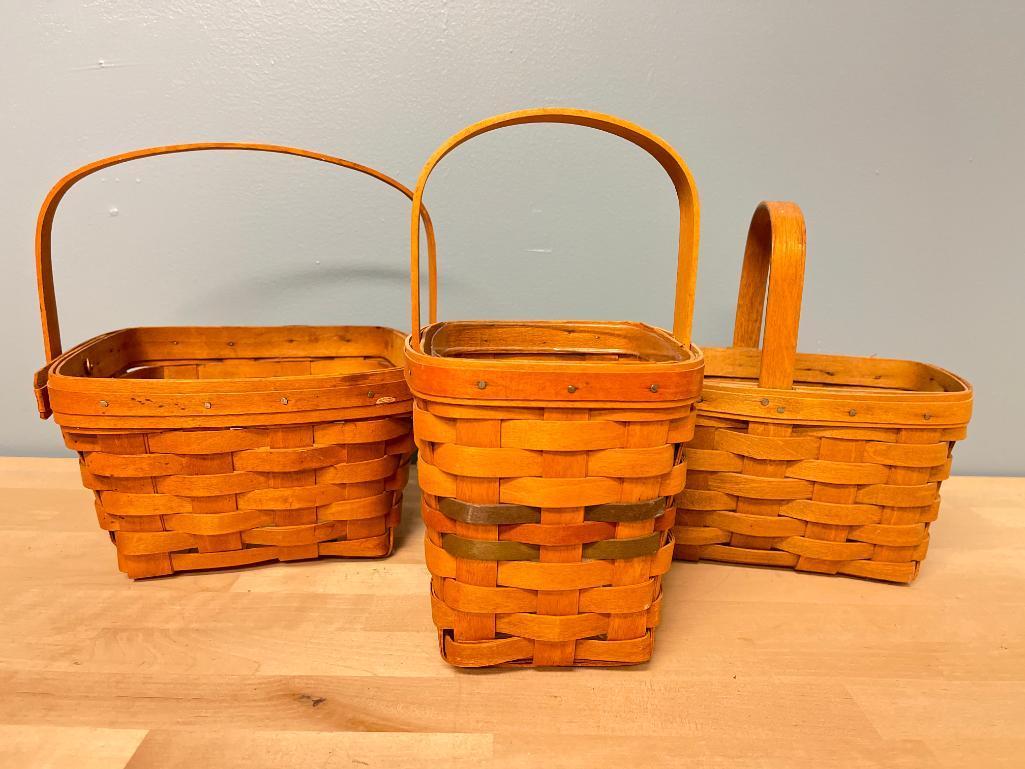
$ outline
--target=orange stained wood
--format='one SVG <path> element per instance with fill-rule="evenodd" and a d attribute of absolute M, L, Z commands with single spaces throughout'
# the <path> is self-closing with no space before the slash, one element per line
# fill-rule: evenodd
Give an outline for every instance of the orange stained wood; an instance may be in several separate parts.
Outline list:
<path fill-rule="evenodd" d="M 412 398 L 403 378 L 403 333 L 385 327 L 336 326 L 127 328 L 103 334 L 66 351 L 62 349 L 52 275 L 51 232 L 57 208 L 67 191 L 85 176 L 114 165 L 158 155 L 211 150 L 250 151 L 293 155 L 363 173 L 412 197 L 411 191 L 379 171 L 334 156 L 272 144 L 203 143 L 150 148 L 102 159 L 69 173 L 53 187 L 43 204 L 37 226 L 36 261 L 46 366 L 34 379 L 40 416 L 54 415 L 69 448 L 79 453 L 82 484 L 94 493 L 97 520 L 116 546 L 118 567 L 132 578 L 160 576 L 178 571 L 245 566 L 262 562 L 313 559 L 321 556 L 382 557 L 391 553 L 413 446 L 410 414 Z M 433 289 L 434 235 L 426 210 L 419 211 L 427 232 L 429 281 Z"/>
<path fill-rule="evenodd" d="M 806 248 L 805 224 L 800 210 L 794 203 L 762 203 L 753 215 L 745 251 L 732 349 L 706 349 L 707 370 L 693 441 L 686 451 L 691 468 L 690 487 L 678 496 L 677 557 L 690 560 L 702 559 L 781 566 L 801 570 L 905 582 L 915 580 L 930 543 L 930 526 L 938 517 L 941 483 L 948 477 L 954 443 L 964 437 L 972 406 L 972 388 L 963 379 L 933 366 L 907 361 L 797 353 Z"/>
<path fill-rule="evenodd" d="M 675 186 L 680 213 L 673 334 L 638 323 L 597 321 L 446 321 L 420 328 L 420 221 L 413 223 L 411 233 L 411 287 L 413 332 L 405 344 L 406 378 L 415 400 L 413 409 L 426 528 L 425 551 L 431 582 L 432 611 L 443 657 L 456 666 L 521 665 L 548 666 L 637 664 L 649 659 L 662 611 L 661 577 L 672 563 L 673 496 L 684 488 L 686 467 L 678 444 L 691 438 L 703 370 L 702 354 L 689 341 L 698 240 L 697 192 L 684 162 L 664 140 L 620 118 L 577 110 L 539 109 L 501 115 L 469 127 L 442 144 L 425 165 L 414 193 L 413 208 L 421 207 L 427 179 L 441 158 L 465 141 L 494 129 L 528 123 L 569 123 L 605 131 L 641 146 L 663 166 Z M 523 609 L 506 614 L 512 604 Z"/>
<path fill-rule="evenodd" d="M 413 211 L 417 213 L 423 206 L 423 198 L 427 182 L 432 172 L 441 160 L 459 146 L 473 138 L 497 129 L 518 125 L 537 123 L 558 123 L 587 127 L 618 136 L 638 146 L 654 158 L 665 170 L 676 190 L 679 212 L 679 233 L 677 251 L 676 301 L 674 309 L 673 334 L 685 347 L 689 344 L 692 321 L 700 226 L 698 197 L 695 183 L 687 165 L 673 147 L 663 139 L 638 125 L 615 116 L 590 111 L 561 108 L 541 108 L 517 111 L 491 117 L 469 126 L 452 136 L 439 146 L 423 166 L 413 196 Z M 413 346 L 419 350 L 420 340 L 416 332 L 421 323 L 419 287 L 420 257 L 420 217 L 414 213 L 411 224 L 411 254 L 412 316 Z M 436 306 L 433 287 L 430 304 Z"/>

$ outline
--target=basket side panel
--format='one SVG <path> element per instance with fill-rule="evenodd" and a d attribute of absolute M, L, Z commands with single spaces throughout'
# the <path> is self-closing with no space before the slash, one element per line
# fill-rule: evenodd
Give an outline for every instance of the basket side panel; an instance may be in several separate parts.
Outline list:
<path fill-rule="evenodd" d="M 133 578 L 157 576 L 178 571 L 242 566 L 273 560 L 288 561 L 326 556 L 381 557 L 390 553 L 412 450 L 411 419 L 387 413 L 374 419 L 250 428 L 91 433 L 80 429 L 65 430 L 66 444 L 80 453 L 84 485 L 94 490 L 99 524 L 113 535 L 121 570 Z"/>
<path fill-rule="evenodd" d="M 695 438 L 686 449 L 691 468 L 688 489 L 679 494 L 676 557 L 689 560 L 703 559 L 794 568 L 798 570 L 906 582 L 914 580 L 927 549 L 929 524 L 938 515 L 940 482 L 949 475 L 950 453 L 961 428 L 911 428 L 763 423 L 699 414 Z"/>
<path fill-rule="evenodd" d="M 672 496 L 682 487 L 685 470 L 681 442 L 693 435 L 693 408 L 603 409 L 458 405 L 418 397 L 414 409 L 426 532 L 427 563 L 432 574 L 433 610 L 444 657 L 454 665 L 611 665 L 643 662 L 651 656 L 652 628 L 658 623 L 662 576 L 671 561 Z"/>

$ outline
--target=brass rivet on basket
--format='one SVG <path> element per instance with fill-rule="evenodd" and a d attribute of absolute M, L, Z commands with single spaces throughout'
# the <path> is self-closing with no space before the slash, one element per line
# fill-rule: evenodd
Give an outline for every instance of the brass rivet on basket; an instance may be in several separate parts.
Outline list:
<path fill-rule="evenodd" d="M 572 385 L 568 385 L 566 390 L 570 393 L 574 393 L 577 389 L 576 386 Z"/>
<path fill-rule="evenodd" d="M 781 414 L 785 412 L 785 407 L 783 406 L 779 406 L 780 407 L 777 407 L 776 411 Z"/>
<path fill-rule="evenodd" d="M 932 416 L 930 413 L 925 413 L 924 415 L 923 413 L 923 418 L 926 420 L 930 420 Z"/>
<path fill-rule="evenodd" d="M 651 386 L 650 384 L 649 390 L 653 393 L 657 393 L 659 388 L 660 387 L 656 384 L 652 384 Z"/>
<path fill-rule="evenodd" d="M 369 398 L 373 398 L 375 396 L 375 392 L 373 391 L 368 391 L 367 393 L 367 397 Z"/>
<path fill-rule="evenodd" d="M 212 407 L 212 403 L 208 401 L 203 403 L 203 405 L 205 409 L 211 409 Z"/>
<path fill-rule="evenodd" d="M 235 342 L 233 341 L 229 341 L 225 344 L 230 347 L 234 347 L 235 346 Z"/>
<path fill-rule="evenodd" d="M 852 417 L 857 415 L 857 413 L 856 409 L 853 409 L 853 408 L 848 411 L 849 415 L 852 416 Z"/>
<path fill-rule="evenodd" d="M 486 388 L 487 386 L 487 382 L 483 380 L 479 380 L 477 383 L 477 387 L 482 390 Z"/>
<path fill-rule="evenodd" d="M 769 404 L 769 399 L 767 398 L 762 398 L 759 403 L 763 406 L 768 406 Z"/>
<path fill-rule="evenodd" d="M 99 403 L 101 407 L 106 408 L 109 406 L 109 402 L 106 400 L 100 400 Z"/>
<path fill-rule="evenodd" d="M 289 401 L 290 400 L 286 397 L 282 397 L 280 402 L 284 405 L 288 405 Z"/>

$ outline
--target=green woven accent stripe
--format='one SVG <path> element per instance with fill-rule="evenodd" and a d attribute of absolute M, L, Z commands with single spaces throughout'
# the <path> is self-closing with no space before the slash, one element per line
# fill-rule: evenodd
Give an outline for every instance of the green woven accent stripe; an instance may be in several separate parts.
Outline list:
<path fill-rule="evenodd" d="M 439 501 L 439 511 L 452 520 L 479 525 L 498 525 L 532 523 L 540 523 L 541 513 L 539 508 L 521 505 L 500 503 L 494 504 L 474 504 L 451 498 L 444 498 Z M 611 503 L 591 506 L 585 509 L 585 520 L 605 522 L 631 522 L 655 518 L 665 511 L 665 498 L 659 498 L 654 500 L 626 503 Z"/>
<path fill-rule="evenodd" d="M 540 561 L 540 550 L 539 546 L 509 541 L 492 541 L 468 539 L 454 534 L 445 534 L 442 538 L 442 548 L 451 555 L 458 558 L 487 561 Z"/>
<path fill-rule="evenodd" d="M 597 560 L 610 560 L 635 558 L 654 554 L 659 550 L 660 534 L 656 532 L 642 537 L 619 539 L 610 539 L 583 545 L 582 557 Z"/>
<path fill-rule="evenodd" d="M 644 520 L 657 517 L 664 512 L 666 505 L 664 497 L 652 500 L 632 503 L 610 503 L 592 506 L 586 509 L 586 520 L 606 522 L 630 522 Z"/>
<path fill-rule="evenodd" d="M 489 525 L 532 523 L 540 522 L 540 509 L 520 505 L 508 504 L 473 504 L 450 498 L 440 499 L 439 509 L 447 517 L 453 520 L 472 524 Z"/>
<path fill-rule="evenodd" d="M 452 534 L 444 534 L 442 538 L 442 547 L 449 554 L 458 558 L 487 561 L 540 561 L 540 546 L 508 541 L 475 540 Z M 637 558 L 657 553 L 660 543 L 660 534 L 656 532 L 642 537 L 619 539 L 610 539 L 582 545 L 582 557 L 586 559 L 599 560 L 611 560 Z"/>

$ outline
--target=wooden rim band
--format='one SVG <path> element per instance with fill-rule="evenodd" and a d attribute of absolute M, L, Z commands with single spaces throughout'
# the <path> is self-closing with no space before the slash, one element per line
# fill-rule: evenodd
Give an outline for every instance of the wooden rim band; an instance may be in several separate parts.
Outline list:
<path fill-rule="evenodd" d="M 484 504 L 475 504 L 452 498 L 443 498 L 439 500 L 438 509 L 447 517 L 453 520 L 476 525 L 495 525 L 537 523 L 541 523 L 541 512 L 540 508 L 508 503 Z M 666 502 L 664 496 L 652 500 L 628 503 L 609 503 L 590 506 L 585 509 L 585 521 L 595 521 L 616 523 L 640 521 L 655 518 L 663 514 L 666 508 Z"/>
<path fill-rule="evenodd" d="M 540 561 L 540 546 L 510 541 L 475 540 L 452 534 L 442 534 L 442 548 L 453 557 L 473 560 L 490 561 Z M 636 558 L 655 554 L 659 550 L 661 535 L 658 531 L 651 534 L 639 537 L 619 539 L 609 539 L 582 545 L 582 557 L 586 559 L 599 560 L 612 560 Z"/>

